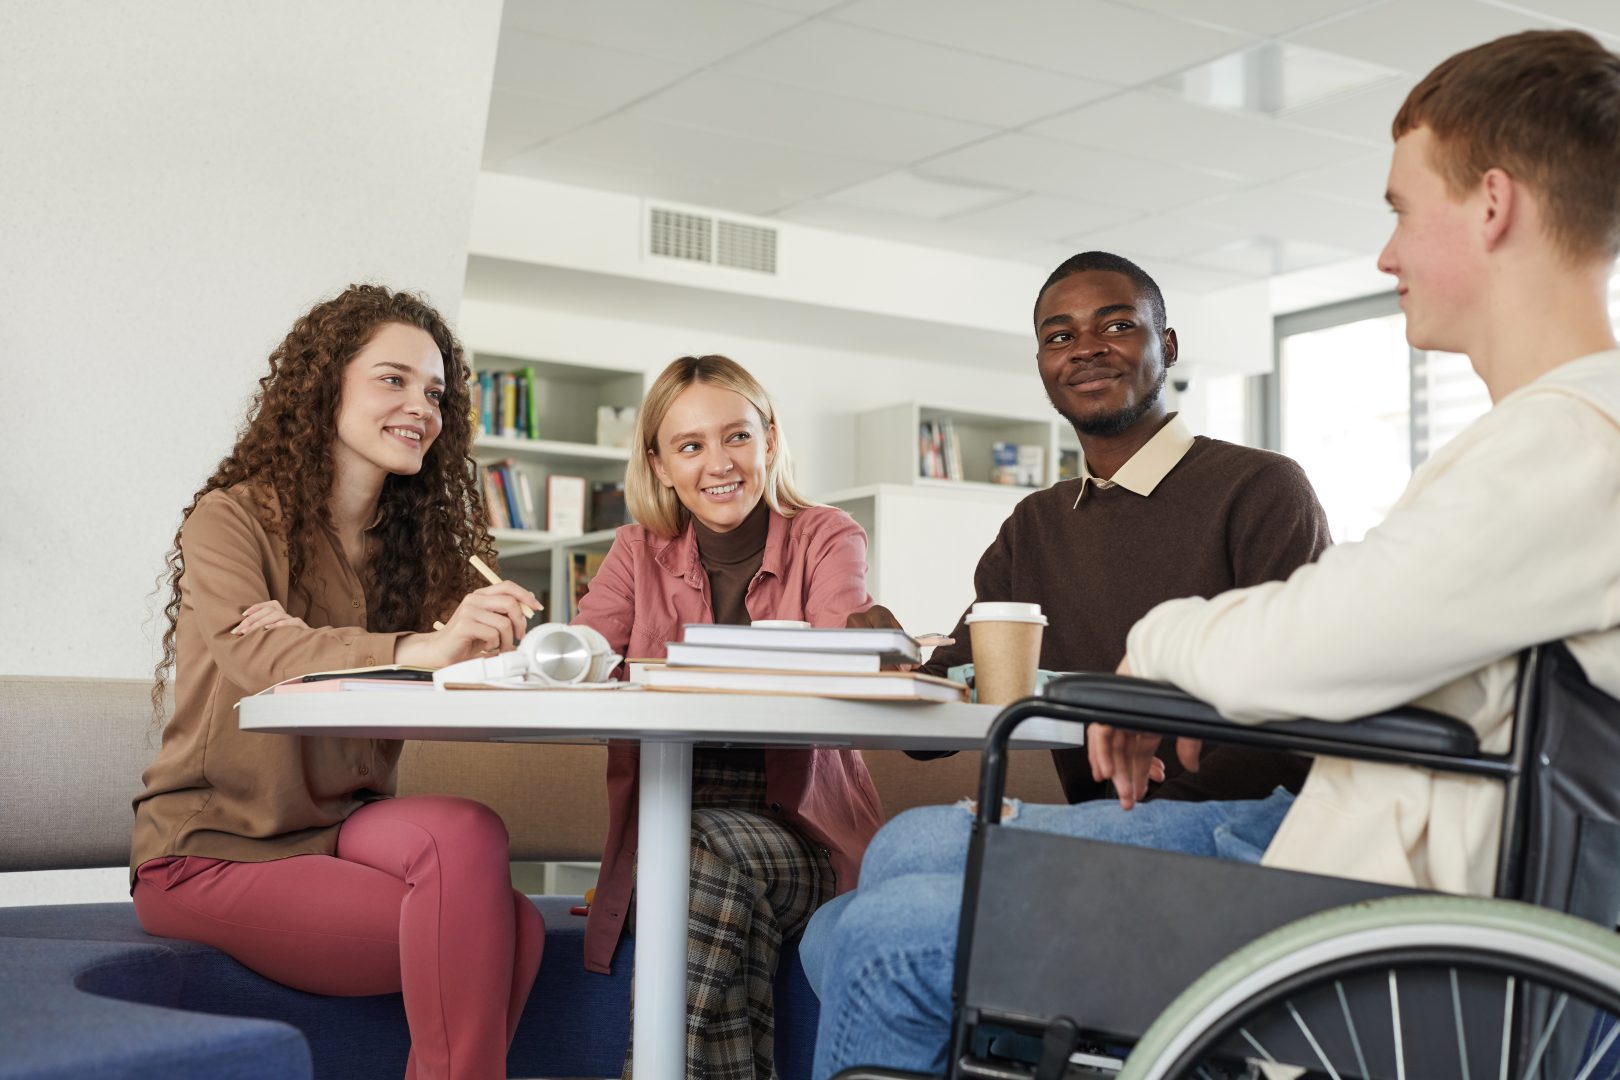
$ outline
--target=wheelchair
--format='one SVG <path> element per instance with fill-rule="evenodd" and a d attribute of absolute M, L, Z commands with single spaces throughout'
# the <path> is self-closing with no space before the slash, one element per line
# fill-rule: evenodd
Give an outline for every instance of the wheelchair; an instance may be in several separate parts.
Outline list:
<path fill-rule="evenodd" d="M 1161 684 L 1113 675 L 1067 675 L 1000 713 L 987 740 L 967 868 L 955 969 L 948 1077 L 969 1080 L 1209 1080 L 1303 1078 L 1334 1080 L 1613 1080 L 1620 1075 L 1620 722 L 1620 702 L 1592 687 L 1565 645 L 1553 642 L 1521 654 L 1511 748 L 1503 755 L 1482 754 L 1474 730 L 1452 718 L 1412 706 L 1342 724 L 1300 719 L 1247 727 L 1224 720 L 1208 705 Z M 1493 779 L 1506 787 L 1494 899 L 1452 896 L 1000 827 L 1008 738 L 1032 716 L 1319 755 L 1407 765 Z M 838 1080 L 892 1080 L 917 1075 L 878 1067 L 840 1072 Z"/>

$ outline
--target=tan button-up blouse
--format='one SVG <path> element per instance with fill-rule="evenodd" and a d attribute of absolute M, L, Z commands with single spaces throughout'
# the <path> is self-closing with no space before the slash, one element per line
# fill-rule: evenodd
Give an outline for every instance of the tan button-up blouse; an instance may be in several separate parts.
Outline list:
<path fill-rule="evenodd" d="M 156 758 L 143 775 L 144 790 L 134 801 L 131 872 L 148 860 L 168 855 L 193 855 L 234 861 L 259 862 L 335 850 L 338 827 L 359 805 L 391 793 L 401 742 L 244 732 L 238 728 L 236 702 L 282 680 L 316 671 L 392 663 L 399 633 L 371 633 L 366 628 L 368 605 L 362 583 L 333 533 L 308 556 L 303 588 L 290 589 L 287 544 L 265 528 L 280 513 L 274 494 L 256 486 L 240 485 L 204 495 L 184 525 L 180 543 L 184 561 L 176 635 L 175 707 Z M 250 604 L 272 599 L 309 625 L 257 631 L 239 638 L 230 633 Z"/>

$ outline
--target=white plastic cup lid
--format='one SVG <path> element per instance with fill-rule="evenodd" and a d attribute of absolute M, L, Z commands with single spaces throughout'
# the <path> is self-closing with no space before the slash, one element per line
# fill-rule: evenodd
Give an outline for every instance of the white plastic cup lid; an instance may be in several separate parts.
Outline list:
<path fill-rule="evenodd" d="M 969 624 L 987 621 L 1007 621 L 1033 623 L 1045 626 L 1048 621 L 1044 615 L 1039 604 L 1019 602 L 976 602 L 964 621 Z"/>

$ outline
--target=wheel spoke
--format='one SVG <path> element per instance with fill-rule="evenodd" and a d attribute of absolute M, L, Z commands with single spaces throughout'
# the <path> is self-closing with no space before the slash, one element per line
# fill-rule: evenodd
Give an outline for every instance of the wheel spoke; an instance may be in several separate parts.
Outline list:
<path fill-rule="evenodd" d="M 1561 993 L 1537 1045 L 1523 1076 L 1523 1080 L 1530 1080 L 1539 1070 L 1541 1060 L 1560 1021 L 1568 1001 L 1568 993 Z"/>
<path fill-rule="evenodd" d="M 1240 1029 L 1241 1036 L 1258 1052 L 1263 1056 L 1266 1061 L 1273 1064 L 1277 1064 L 1276 1058 L 1255 1039 L 1246 1028 Z"/>
<path fill-rule="evenodd" d="M 1509 1056 L 1511 1045 L 1512 1019 L 1515 999 L 1516 977 L 1509 975 L 1506 980 L 1502 1029 L 1503 1033 L 1500 1056 L 1499 1080 L 1507 1080 L 1509 1073 Z"/>
<path fill-rule="evenodd" d="M 1450 969 L 1450 983 L 1461 1075 L 1462 1080 L 1470 1080 L 1467 1044 L 1465 1034 L 1465 1028 L 1460 999 L 1460 992 L 1456 967 Z"/>
<path fill-rule="evenodd" d="M 1574 1080 L 1587 1080 L 1615 1042 L 1620 1033 L 1620 1023 L 1613 1023 L 1589 1059 Z"/>
<path fill-rule="evenodd" d="M 1357 1061 L 1358 1068 L 1361 1076 L 1370 1080 L 1371 1073 L 1367 1066 L 1365 1058 L 1348 1004 L 1346 995 L 1341 981 L 1335 980 L 1335 987 L 1348 1032 Z"/>
<path fill-rule="evenodd" d="M 1406 1080 L 1403 1043 L 1403 1035 L 1399 1007 L 1399 994 L 1396 970 L 1391 967 L 1388 971 L 1388 982 L 1397 1073 L 1397 1080 Z"/>
<path fill-rule="evenodd" d="M 1286 1006 L 1296 1025 L 1305 1037 L 1318 1059 L 1326 1070 L 1330 1080 L 1343 1080 L 1329 1061 L 1317 1040 L 1291 1001 L 1288 1001 Z"/>

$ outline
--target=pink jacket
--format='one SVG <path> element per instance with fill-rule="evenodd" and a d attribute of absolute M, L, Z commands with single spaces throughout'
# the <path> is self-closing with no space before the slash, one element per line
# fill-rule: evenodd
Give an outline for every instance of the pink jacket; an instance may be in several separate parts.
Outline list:
<path fill-rule="evenodd" d="M 580 604 L 576 620 L 602 632 L 615 650 L 632 659 L 663 657 L 668 641 L 679 640 L 683 624 L 713 622 L 707 576 L 699 561 L 695 535 L 690 525 L 673 539 L 661 539 L 637 524 L 619 528 L 613 545 Z M 872 605 L 865 586 L 866 534 L 845 512 L 818 505 L 787 518 L 771 511 L 762 565 L 749 587 L 744 601 L 752 619 L 801 619 L 820 627 L 842 627 L 848 615 Z M 883 820 L 879 797 L 858 751 L 827 749 L 766 749 L 766 800 L 781 819 L 821 848 L 830 860 L 840 893 L 854 888 L 864 850 Z M 632 896 L 637 839 L 639 745 L 610 744 L 607 780 L 609 825 L 597 889 L 587 925 L 584 962 L 588 970 L 608 974 Z"/>

